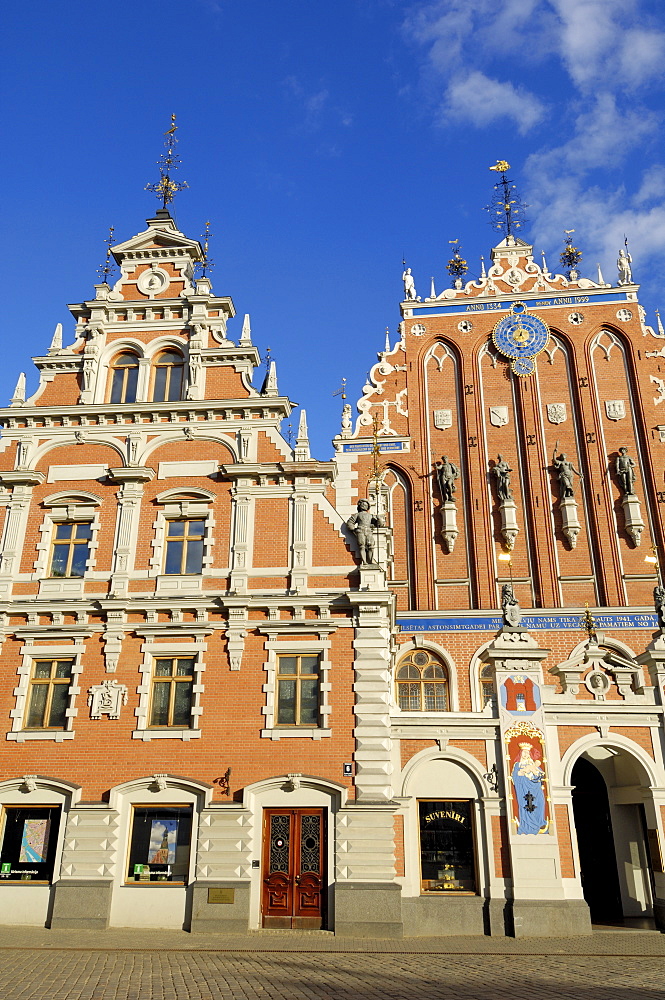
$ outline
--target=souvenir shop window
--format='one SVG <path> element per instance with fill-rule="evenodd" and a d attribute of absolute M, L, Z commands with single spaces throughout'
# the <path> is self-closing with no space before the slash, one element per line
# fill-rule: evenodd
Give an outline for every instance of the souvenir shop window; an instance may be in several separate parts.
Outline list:
<path fill-rule="evenodd" d="M 57 846 L 60 817 L 60 806 L 40 807 L 4 807 L 2 818 L 2 836 L 0 852 L 0 882 L 35 882 L 48 883 L 52 880 Z"/>
<path fill-rule="evenodd" d="M 421 864 L 421 893 L 477 893 L 473 817 L 473 804 L 471 800 L 420 800 L 418 804 Z"/>
<path fill-rule="evenodd" d="M 135 806 L 133 810 L 129 857 L 126 881 L 132 884 L 144 884 L 158 882 L 167 882 L 173 884 L 187 884 L 189 867 L 192 819 L 192 806 L 167 806 L 154 807 Z"/>

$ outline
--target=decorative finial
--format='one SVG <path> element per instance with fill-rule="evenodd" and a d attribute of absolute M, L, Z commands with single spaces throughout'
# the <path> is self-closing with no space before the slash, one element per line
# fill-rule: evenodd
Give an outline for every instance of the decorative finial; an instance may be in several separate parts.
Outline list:
<path fill-rule="evenodd" d="M 251 344 L 251 332 L 250 315 L 245 313 L 244 317 L 241 335 L 240 339 L 240 343 L 246 345 Z"/>
<path fill-rule="evenodd" d="M 215 235 L 210 232 L 210 222 L 206 220 L 205 227 L 205 232 L 198 238 L 202 241 L 203 259 L 196 265 L 200 270 L 200 277 L 206 277 L 208 271 L 213 269 L 215 265 L 214 261 L 209 256 L 209 239 Z"/>
<path fill-rule="evenodd" d="M 114 227 L 110 225 L 108 237 L 103 241 L 107 246 L 104 263 L 98 267 L 97 271 L 102 283 L 108 284 L 108 276 L 112 273 L 114 266 L 111 262 L 112 246 L 115 241 L 113 234 L 114 234 Z"/>
<path fill-rule="evenodd" d="M 51 343 L 49 347 L 49 354 L 56 354 L 60 353 L 62 349 L 63 331 L 62 323 L 57 323 L 53 335 Z"/>
<path fill-rule="evenodd" d="M 26 390 L 26 377 L 25 373 L 20 373 L 18 377 L 12 398 L 11 397 L 10 405 L 21 405 L 25 402 Z"/>
<path fill-rule="evenodd" d="M 185 181 L 179 183 L 172 180 L 170 174 L 180 166 L 180 160 L 176 151 L 177 140 L 176 133 L 177 129 L 176 120 L 176 114 L 171 114 L 171 126 L 165 134 L 165 151 L 157 162 L 160 172 L 160 179 L 158 183 L 146 185 L 145 190 L 155 193 L 162 202 L 162 209 L 166 210 L 168 204 L 173 201 L 175 194 L 189 187 Z"/>
<path fill-rule="evenodd" d="M 294 457 L 295 461 L 307 461 L 311 458 L 306 413 L 306 411 L 303 407 L 300 414 Z"/>
<path fill-rule="evenodd" d="M 516 185 L 511 183 L 506 174 L 511 165 L 505 160 L 497 160 L 496 164 L 488 169 L 500 174 L 502 179 L 494 185 L 494 193 L 490 204 L 484 209 L 490 213 L 490 224 L 495 231 L 503 233 L 504 237 L 512 236 L 514 230 L 520 229 L 527 222 L 524 212 L 528 206 L 523 204 L 516 190 Z"/>
<path fill-rule="evenodd" d="M 579 623 L 580 629 L 586 632 L 589 642 L 597 642 L 596 622 L 590 611 L 588 602 L 585 602 L 585 612 Z"/>
<path fill-rule="evenodd" d="M 453 287 L 456 281 L 462 279 L 468 270 L 468 265 L 466 260 L 460 256 L 461 246 L 458 239 L 448 241 L 453 247 L 453 255 L 446 265 L 446 269 L 453 279 Z"/>
<path fill-rule="evenodd" d="M 564 248 L 560 256 L 560 260 L 563 267 L 567 269 L 567 278 L 570 280 L 576 280 L 577 276 L 576 268 L 583 256 L 582 252 L 572 244 L 572 235 L 576 230 L 566 230 L 564 233 Z"/>

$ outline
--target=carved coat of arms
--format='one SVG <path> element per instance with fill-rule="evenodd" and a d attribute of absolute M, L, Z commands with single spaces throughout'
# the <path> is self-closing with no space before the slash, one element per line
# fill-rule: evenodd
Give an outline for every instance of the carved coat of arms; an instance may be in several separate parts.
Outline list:
<path fill-rule="evenodd" d="M 491 424 L 498 427 L 505 426 L 508 422 L 509 419 L 508 406 L 490 406 L 489 411 Z"/>
<path fill-rule="evenodd" d="M 558 424 L 566 421 L 567 417 L 566 407 L 565 403 L 554 403 L 550 404 L 547 404 L 547 415 L 550 422 L 554 424 Z"/>
<path fill-rule="evenodd" d="M 433 414 L 434 424 L 437 429 L 446 429 L 452 426 L 452 410 L 448 409 L 442 409 L 440 410 L 435 410 Z"/>
<path fill-rule="evenodd" d="M 626 414 L 625 404 L 624 400 L 609 400 L 605 402 L 606 415 L 609 419 L 615 421 L 625 418 Z"/>

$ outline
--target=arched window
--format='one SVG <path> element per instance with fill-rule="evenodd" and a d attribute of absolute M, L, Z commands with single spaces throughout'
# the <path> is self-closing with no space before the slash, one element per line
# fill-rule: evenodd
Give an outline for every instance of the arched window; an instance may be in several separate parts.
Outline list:
<path fill-rule="evenodd" d="M 480 690 L 480 695 L 481 709 L 485 709 L 487 705 L 492 703 L 495 698 L 496 692 L 493 670 L 490 664 L 485 664 L 481 669 L 479 674 Z"/>
<path fill-rule="evenodd" d="M 114 359 L 111 368 L 112 373 L 110 399 L 110 403 L 132 403 L 136 401 L 136 395 L 139 369 L 138 358 L 133 352 L 123 352 Z"/>
<path fill-rule="evenodd" d="M 157 402 L 181 400 L 183 373 L 183 356 L 176 351 L 164 351 L 156 358 L 153 388 L 153 401 Z"/>
<path fill-rule="evenodd" d="M 397 698 L 400 709 L 404 711 L 449 711 L 448 677 L 446 668 L 434 654 L 422 649 L 410 651 L 400 662 L 397 671 Z"/>

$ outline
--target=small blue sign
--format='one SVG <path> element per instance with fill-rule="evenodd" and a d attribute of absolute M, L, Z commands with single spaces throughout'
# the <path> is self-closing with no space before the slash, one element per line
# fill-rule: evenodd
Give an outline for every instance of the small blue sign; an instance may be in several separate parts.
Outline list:
<path fill-rule="evenodd" d="M 373 442 L 351 442 L 342 445 L 342 451 L 348 453 L 369 453 L 373 451 Z M 406 442 L 402 441 L 382 441 L 378 443 L 380 453 L 406 451 Z"/>

